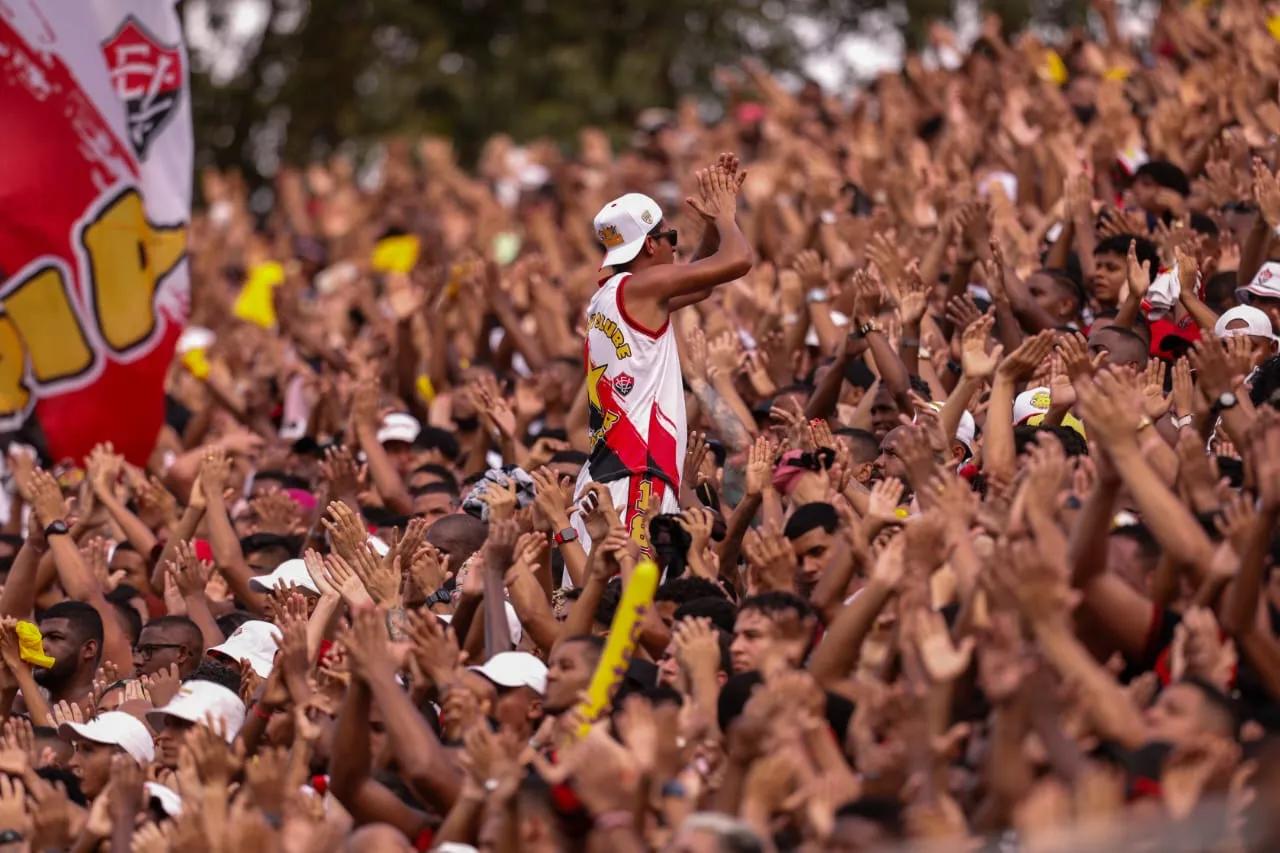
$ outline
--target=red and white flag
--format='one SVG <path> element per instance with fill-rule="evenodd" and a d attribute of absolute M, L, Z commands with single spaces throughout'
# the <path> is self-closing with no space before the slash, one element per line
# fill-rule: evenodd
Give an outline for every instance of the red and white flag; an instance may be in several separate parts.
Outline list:
<path fill-rule="evenodd" d="M 193 144 L 187 62 L 178 16 L 171 0 L 101 0 L 72 4 L 57 0 L 0 0 L 0 259 L 0 430 L 15 430 L 32 414 L 38 419 L 52 458 L 80 460 L 99 441 L 110 441 L 134 463 L 145 463 L 164 422 L 164 377 L 189 310 L 186 247 L 193 173 Z"/>

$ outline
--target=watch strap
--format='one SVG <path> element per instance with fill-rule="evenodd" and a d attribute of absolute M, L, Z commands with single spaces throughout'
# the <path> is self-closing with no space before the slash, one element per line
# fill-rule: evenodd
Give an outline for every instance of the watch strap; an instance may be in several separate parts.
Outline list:
<path fill-rule="evenodd" d="M 579 538 L 577 531 L 571 527 L 559 530 L 555 533 L 554 538 L 557 545 L 563 545 L 569 542 L 575 541 Z"/>

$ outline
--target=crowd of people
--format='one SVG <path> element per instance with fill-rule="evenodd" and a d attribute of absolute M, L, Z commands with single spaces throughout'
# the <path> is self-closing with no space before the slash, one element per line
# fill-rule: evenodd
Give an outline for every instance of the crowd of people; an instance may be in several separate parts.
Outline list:
<path fill-rule="evenodd" d="M 191 231 L 192 317 L 169 376 L 166 425 L 148 462 L 132 465 L 104 443 L 87 460 L 51 460 L 16 443 L 7 452 L 10 507 L 0 540 L 0 851 L 49 851 L 664 851 L 1083 850 L 1280 850 L 1280 571 L 1280 49 L 1276 10 L 1253 0 L 1162 5 L 1148 35 L 1125 38 L 1110 0 L 1096 0 L 1093 32 L 1073 31 L 1059 44 L 1005 35 L 992 15 L 969 46 L 936 24 L 927 50 L 855 94 L 787 87 L 752 60 L 718 74 L 724 115 L 709 122 L 697 101 L 644 113 L 622 145 L 587 127 L 574 151 L 494 137 L 469 173 L 444 139 L 390 140 L 373 171 L 339 157 L 280 172 L 270 213 L 255 214 L 238 175 L 207 170 Z M 659 577 L 651 607 L 640 592 L 653 562 Z"/>

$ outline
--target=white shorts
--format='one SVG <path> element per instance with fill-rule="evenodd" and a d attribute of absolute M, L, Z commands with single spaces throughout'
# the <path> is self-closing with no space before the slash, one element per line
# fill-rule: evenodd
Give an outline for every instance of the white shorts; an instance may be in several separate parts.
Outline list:
<path fill-rule="evenodd" d="M 647 532 L 644 525 L 645 513 L 652 499 L 659 499 L 660 514 L 680 513 L 679 494 L 665 480 L 648 475 L 620 479 L 605 483 L 618 516 L 633 538 L 643 549 L 648 550 Z M 591 540 L 580 514 L 574 514 L 571 521 L 572 527 L 576 531 L 585 551 L 590 554 Z M 584 466 L 579 476 L 575 491 L 575 503 L 585 493 L 587 484 L 592 482 L 588 467 Z M 571 589 L 572 583 L 566 571 L 563 587 Z"/>

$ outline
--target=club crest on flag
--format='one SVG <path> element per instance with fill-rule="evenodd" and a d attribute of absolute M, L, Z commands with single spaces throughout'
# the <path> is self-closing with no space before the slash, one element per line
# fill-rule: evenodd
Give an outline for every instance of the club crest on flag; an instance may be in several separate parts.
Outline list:
<path fill-rule="evenodd" d="M 182 53 L 177 45 L 164 45 L 132 15 L 128 15 L 116 32 L 101 44 L 113 85 L 126 110 L 129 142 L 139 160 L 145 160 L 151 143 L 175 112 L 186 81 Z"/>

